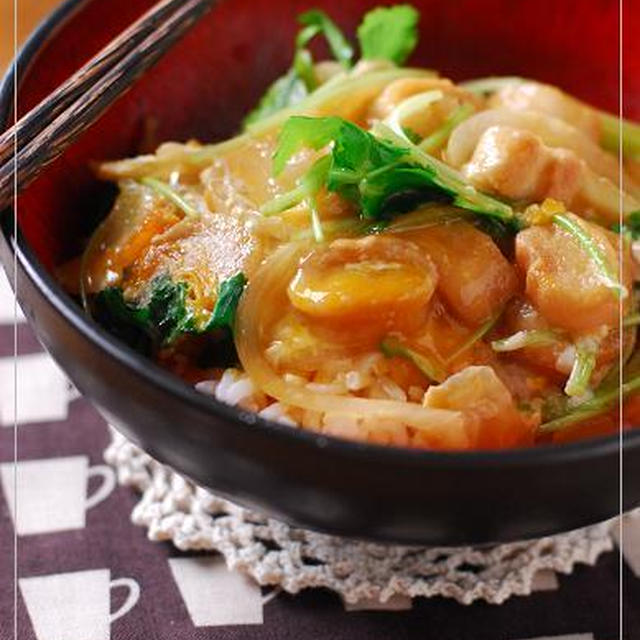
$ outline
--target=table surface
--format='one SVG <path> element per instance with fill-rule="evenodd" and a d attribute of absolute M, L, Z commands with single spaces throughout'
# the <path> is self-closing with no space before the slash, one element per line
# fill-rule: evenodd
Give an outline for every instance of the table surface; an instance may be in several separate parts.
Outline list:
<path fill-rule="evenodd" d="M 38 512 L 32 519 L 26 513 L 17 536 L 18 597 L 16 602 L 19 640 L 112 640 L 314 639 L 396 639 L 413 638 L 445 640 L 612 640 L 619 637 L 620 552 L 605 553 L 594 567 L 578 567 L 571 576 L 547 575 L 531 597 L 514 597 L 501 606 L 479 603 L 467 607 L 442 598 L 398 603 L 399 611 L 373 611 L 361 608 L 346 608 L 337 596 L 324 590 L 306 591 L 294 597 L 280 592 L 273 597 L 243 576 L 226 571 L 220 556 L 180 552 L 170 545 L 148 542 L 144 530 L 130 523 L 129 517 L 137 498 L 130 489 L 97 484 L 92 475 L 110 478 L 102 466 L 102 453 L 109 440 L 106 424 L 89 403 L 79 397 L 42 348 L 21 316 L 17 328 L 18 354 L 18 459 L 38 461 L 29 475 L 33 491 L 21 493 L 23 508 L 32 507 Z M 14 452 L 13 403 L 14 339 L 12 294 L 0 269 L 0 467 L 4 481 L 0 509 L 0 640 L 14 639 L 14 525 L 8 502 L 11 492 L 7 489 Z M 622 564 L 624 637 L 629 640 L 640 639 L 640 526 L 627 532 Z M 18 0 L 18 37 L 21 42 L 38 20 L 57 4 L 59 0 Z M 10 62 L 13 49 L 13 1 L 0 0 L 0 70 Z M 88 508 L 83 493 L 88 489 L 96 506 Z"/>

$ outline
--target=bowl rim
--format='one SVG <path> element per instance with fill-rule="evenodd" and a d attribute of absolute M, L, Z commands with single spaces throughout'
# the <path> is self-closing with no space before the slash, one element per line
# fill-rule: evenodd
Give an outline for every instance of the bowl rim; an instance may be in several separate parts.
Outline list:
<path fill-rule="evenodd" d="M 534 447 L 499 450 L 453 451 L 422 450 L 342 439 L 292 427 L 262 418 L 255 413 L 226 404 L 202 393 L 113 337 L 82 310 L 49 273 L 29 246 L 19 227 L 13 224 L 13 205 L 0 212 L 0 234 L 8 249 L 12 260 L 16 260 L 35 288 L 51 307 L 86 340 L 99 348 L 119 365 L 129 368 L 157 390 L 167 393 L 192 406 L 202 413 L 210 413 L 220 419 L 230 421 L 250 434 L 257 427 L 272 436 L 299 446 L 318 448 L 347 457 L 368 458 L 373 463 L 403 463 L 410 466 L 429 465 L 433 467 L 468 468 L 527 466 L 541 464 L 563 464 L 577 458 L 594 458 L 618 453 L 620 459 L 623 450 L 633 446 L 640 446 L 640 429 L 568 443 L 538 445 Z M 0 82 L 0 128 L 8 126 L 13 109 L 15 75 L 19 79 L 35 59 L 43 44 L 50 39 L 68 18 L 94 0 L 66 0 L 45 17 L 28 38 Z"/>

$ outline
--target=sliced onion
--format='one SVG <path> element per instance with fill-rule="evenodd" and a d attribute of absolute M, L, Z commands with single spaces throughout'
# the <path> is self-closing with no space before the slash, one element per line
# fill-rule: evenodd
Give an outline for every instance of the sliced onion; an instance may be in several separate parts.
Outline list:
<path fill-rule="evenodd" d="M 390 418 L 398 421 L 398 426 L 409 426 L 440 439 L 449 431 L 458 434 L 464 432 L 464 420 L 462 412 L 427 408 L 411 403 L 318 393 L 310 390 L 303 384 L 293 384 L 284 380 L 272 367 L 265 357 L 264 350 L 270 336 L 270 331 L 289 305 L 285 289 L 310 245 L 292 243 L 282 247 L 271 256 L 253 276 L 242 297 L 238 310 L 235 331 L 235 338 L 239 359 L 245 371 L 255 385 L 268 395 L 287 405 L 330 414 L 349 415 L 365 418 Z"/>
<path fill-rule="evenodd" d="M 117 180 L 150 176 L 167 179 L 174 170 L 187 174 L 194 174 L 211 164 L 215 159 L 244 146 L 251 147 L 256 139 L 272 133 L 290 116 L 297 112 L 313 116 L 330 115 L 339 115 L 348 119 L 361 107 L 371 100 L 392 81 L 407 77 L 433 77 L 433 72 L 420 69 L 395 68 L 369 71 L 359 75 L 341 74 L 320 87 L 293 109 L 284 109 L 250 127 L 247 132 L 220 143 L 203 145 L 191 143 L 183 144 L 172 142 L 165 143 L 159 147 L 156 153 L 123 160 L 102 163 L 97 166 L 97 173 L 102 179 Z"/>

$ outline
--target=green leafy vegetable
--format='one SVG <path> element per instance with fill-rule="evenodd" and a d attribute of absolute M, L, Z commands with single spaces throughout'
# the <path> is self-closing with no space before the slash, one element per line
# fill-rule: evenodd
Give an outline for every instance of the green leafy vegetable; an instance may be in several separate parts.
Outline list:
<path fill-rule="evenodd" d="M 311 53 L 305 48 L 316 35 L 322 35 L 326 38 L 333 55 L 346 68 L 350 67 L 353 49 L 334 22 L 323 12 L 319 10 L 310 10 L 300 15 L 298 21 L 305 27 L 297 34 L 295 51 L 292 66 L 287 73 L 276 80 L 267 90 L 257 105 L 246 117 L 243 122 L 244 126 L 248 127 L 257 122 L 264 119 L 285 108 L 292 107 L 298 104 L 316 88 L 317 84 Z"/>
<path fill-rule="evenodd" d="M 516 231 L 519 227 L 519 223 L 515 216 L 512 208 L 507 204 L 480 192 L 470 185 L 460 173 L 448 165 L 425 152 L 408 140 L 405 140 L 382 123 L 378 123 L 373 127 L 373 132 L 377 137 L 399 146 L 408 145 L 409 160 L 428 170 L 435 172 L 434 180 L 441 189 L 452 195 L 453 199 L 452 203 L 462 208 L 498 219 L 512 226 Z"/>
<path fill-rule="evenodd" d="M 137 350 L 149 354 L 161 347 L 168 346 L 181 336 L 187 334 L 200 334 L 216 329 L 227 328 L 232 329 L 238 302 L 246 283 L 245 274 L 240 273 L 222 282 L 219 288 L 217 301 L 210 317 L 206 323 L 197 320 L 187 301 L 188 286 L 185 282 L 174 283 L 168 275 L 160 276 L 153 280 L 148 293 L 143 300 L 135 302 L 125 300 L 122 289 L 118 287 L 110 287 L 101 291 L 95 296 L 93 308 L 95 318 L 109 331 Z"/>
<path fill-rule="evenodd" d="M 308 95 L 308 91 L 306 83 L 295 68 L 291 68 L 285 75 L 277 79 L 267 90 L 257 105 L 245 118 L 243 122 L 244 126 L 247 127 L 283 109 L 299 103 Z"/>
<path fill-rule="evenodd" d="M 239 273 L 221 283 L 218 292 L 218 296 L 210 319 L 205 328 L 205 332 L 215 329 L 227 328 L 233 330 L 235 319 L 236 310 L 241 296 L 247 283 L 247 278 L 241 271 Z"/>
<path fill-rule="evenodd" d="M 330 19 L 326 13 L 320 10 L 314 9 L 301 14 L 297 20 L 308 28 L 301 31 L 297 39 L 297 48 L 303 48 L 316 34 L 322 34 L 326 39 L 333 55 L 345 68 L 350 68 L 353 55 L 353 49 L 343 34 L 334 22 Z"/>
<path fill-rule="evenodd" d="M 629 213 L 626 217 L 624 225 L 616 224 L 613 226 L 613 230 L 619 233 L 622 233 L 628 236 L 633 240 L 640 239 L 640 210 L 636 210 Z"/>
<path fill-rule="evenodd" d="M 267 215 L 278 213 L 298 204 L 316 193 L 323 185 L 358 205 L 363 218 L 380 219 L 390 212 L 396 212 L 413 208 L 418 203 L 432 201 L 449 201 L 462 208 L 512 221 L 513 213 L 509 206 L 478 192 L 447 166 L 397 136 L 387 127 L 381 133 L 394 138 L 389 141 L 376 136 L 339 117 L 316 118 L 301 116 L 293 116 L 287 120 L 281 131 L 274 159 L 274 175 L 280 175 L 290 158 L 303 148 L 320 150 L 330 146 L 329 153 L 316 162 L 295 189 L 265 204 L 261 211 Z"/>
<path fill-rule="evenodd" d="M 183 212 L 187 216 L 196 217 L 199 215 L 196 209 L 192 206 L 170 186 L 166 183 L 153 177 L 144 177 L 139 181 L 143 184 L 151 188 L 159 194 L 171 202 Z"/>
<path fill-rule="evenodd" d="M 171 343 L 181 334 L 191 332 L 195 329 L 194 318 L 186 303 L 187 284 L 183 283 L 174 283 L 167 275 L 156 278 L 151 284 L 150 292 L 145 302 L 141 304 L 133 303 L 125 300 L 121 289 L 117 287 L 110 287 L 99 292 L 94 299 L 94 315 L 99 322 L 112 333 L 134 348 L 148 354 L 158 347 Z"/>
<path fill-rule="evenodd" d="M 389 60 L 398 65 L 403 65 L 416 46 L 418 39 L 418 28 L 419 14 L 416 9 L 408 5 L 397 5 L 390 7 L 379 7 L 367 13 L 357 31 L 358 38 L 363 58 L 369 60 L 382 59 Z"/>
<path fill-rule="evenodd" d="M 436 361 L 403 345 L 395 337 L 387 336 L 380 344 L 380 350 L 388 359 L 395 356 L 408 359 L 428 378 L 432 381 L 442 383 L 447 377 L 447 373 Z"/>
<path fill-rule="evenodd" d="M 296 37 L 294 57 L 291 68 L 268 88 L 256 107 L 248 114 L 243 123 L 245 127 L 249 127 L 283 109 L 295 106 L 317 88 L 313 59 L 307 47 L 310 41 L 318 35 L 325 37 L 334 58 L 346 69 L 351 69 L 354 53 L 353 48 L 345 36 L 327 14 L 316 8 L 299 15 L 298 20 L 303 27 Z M 398 6 L 378 8 L 366 14 L 358 30 L 358 37 L 363 58 L 389 60 L 399 65 L 403 64 L 417 44 L 419 13 L 409 5 Z"/>

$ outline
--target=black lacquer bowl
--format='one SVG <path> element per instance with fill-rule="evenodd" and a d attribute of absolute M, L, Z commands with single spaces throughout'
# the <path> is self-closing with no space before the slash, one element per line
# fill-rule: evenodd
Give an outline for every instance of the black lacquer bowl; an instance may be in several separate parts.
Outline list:
<path fill-rule="evenodd" d="M 77 253 L 104 211 L 109 187 L 94 180 L 87 165 L 91 160 L 134 155 L 144 134 L 144 119 L 155 119 L 158 139 L 221 139 L 236 130 L 241 116 L 255 101 L 269 81 L 289 65 L 296 14 L 315 3 L 328 10 L 349 33 L 372 2 L 229 0 L 220 3 L 187 37 L 125 95 L 19 198 L 19 231 L 14 237 L 11 211 L 2 213 L 1 258 L 9 273 L 17 253 L 18 299 L 43 343 L 75 383 L 114 425 L 158 459 L 199 483 L 237 501 L 299 525 L 343 535 L 398 542 L 450 544 L 507 541 L 567 530 L 608 518 L 619 511 L 620 461 L 624 461 L 623 508 L 640 504 L 640 431 L 625 433 L 622 457 L 617 436 L 570 444 L 504 452 L 460 453 L 421 452 L 346 442 L 274 424 L 205 397 L 110 337 L 65 294 L 53 277 L 55 267 Z M 422 10 L 422 41 L 413 59 L 457 79 L 494 74 L 518 74 L 554 82 L 604 108 L 618 109 L 617 2 L 598 2 L 576 11 L 576 2 L 547 0 L 530 3 L 496 0 L 443 2 L 434 0 L 414 3 Z M 69 0 L 40 27 L 19 56 L 19 112 L 28 110 L 151 4 L 151 0 Z M 629 45 L 623 77 L 630 117 L 640 116 L 640 44 Z M 0 123 L 12 121 L 13 79 L 6 77 L 0 98 Z"/>

